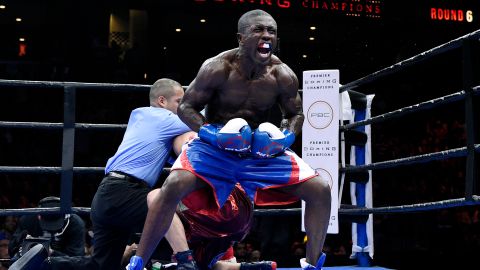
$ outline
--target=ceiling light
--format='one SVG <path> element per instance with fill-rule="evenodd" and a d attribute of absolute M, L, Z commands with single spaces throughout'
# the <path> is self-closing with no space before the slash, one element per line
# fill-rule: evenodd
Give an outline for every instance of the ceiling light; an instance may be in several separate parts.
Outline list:
<path fill-rule="evenodd" d="M 0 5 L 0 9 L 5 9 L 7 7 L 4 5 Z"/>
<path fill-rule="evenodd" d="M 313 41 L 315 38 L 313 37 L 309 37 L 309 40 Z"/>
<path fill-rule="evenodd" d="M 201 24 L 202 23 L 205 23 L 206 21 L 206 19 L 200 19 Z"/>
<path fill-rule="evenodd" d="M 21 22 L 23 20 L 21 18 L 17 18 L 15 19 L 17 22 Z"/>
<path fill-rule="evenodd" d="M 307 58 L 307 55 L 303 54 L 305 55 L 302 55 L 303 58 Z"/>
<path fill-rule="evenodd" d="M 314 26 L 312 26 L 311 25 L 310 30 L 316 30 L 316 27 Z"/>
<path fill-rule="evenodd" d="M 181 28 L 176 28 L 175 31 L 177 32 L 181 32 L 182 31 Z"/>

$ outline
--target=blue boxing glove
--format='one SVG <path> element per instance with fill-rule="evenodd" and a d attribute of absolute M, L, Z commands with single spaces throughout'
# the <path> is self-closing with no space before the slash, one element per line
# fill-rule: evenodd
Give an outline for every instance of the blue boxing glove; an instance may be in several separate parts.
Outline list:
<path fill-rule="evenodd" d="M 266 122 L 259 125 L 259 126 L 255 131 L 253 137 L 252 148 L 252 152 L 255 157 L 264 158 L 269 158 L 275 156 L 276 154 L 283 153 L 285 149 L 291 146 L 295 140 L 295 134 L 288 130 L 280 131 L 280 129 L 271 123 Z"/>
<path fill-rule="evenodd" d="M 202 140 L 220 148 L 228 151 L 241 152 L 247 152 L 251 149 L 252 133 L 251 128 L 245 120 L 241 118 L 234 118 L 227 122 L 223 127 L 213 124 L 207 124 L 202 126 L 199 130 L 198 135 Z"/>
<path fill-rule="evenodd" d="M 130 257 L 130 261 L 129 263 L 126 267 L 127 270 L 143 270 L 143 259 L 139 256 L 135 256 L 137 255 Z"/>

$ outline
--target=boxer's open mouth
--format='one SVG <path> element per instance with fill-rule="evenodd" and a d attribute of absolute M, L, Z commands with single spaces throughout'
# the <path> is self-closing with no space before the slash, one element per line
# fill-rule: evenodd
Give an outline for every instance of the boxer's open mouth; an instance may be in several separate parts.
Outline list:
<path fill-rule="evenodd" d="M 257 48 L 257 50 L 261 57 L 268 57 L 270 54 L 272 50 L 272 45 L 269 43 L 261 43 Z"/>

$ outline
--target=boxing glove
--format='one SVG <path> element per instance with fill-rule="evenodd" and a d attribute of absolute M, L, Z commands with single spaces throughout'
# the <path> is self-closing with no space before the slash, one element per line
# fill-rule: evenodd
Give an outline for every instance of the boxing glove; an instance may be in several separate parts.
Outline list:
<path fill-rule="evenodd" d="M 245 120 L 241 118 L 234 118 L 227 122 L 223 127 L 218 125 L 212 124 L 206 124 L 202 126 L 199 130 L 198 135 L 202 140 L 210 144 L 218 147 L 224 150 L 238 152 L 247 152 L 251 149 L 252 133 L 251 128 Z"/>
<path fill-rule="evenodd" d="M 139 256 L 135 256 L 137 255 L 130 257 L 130 261 L 129 263 L 126 267 L 127 270 L 143 270 L 143 259 Z"/>
<path fill-rule="evenodd" d="M 293 143 L 295 139 L 295 134 L 288 130 L 280 131 L 280 129 L 271 123 L 266 122 L 259 125 L 259 126 L 255 131 L 253 135 L 252 148 L 252 152 L 255 157 L 264 158 L 269 158 L 275 156 L 276 154 L 283 153 L 286 148 L 290 147 Z"/>

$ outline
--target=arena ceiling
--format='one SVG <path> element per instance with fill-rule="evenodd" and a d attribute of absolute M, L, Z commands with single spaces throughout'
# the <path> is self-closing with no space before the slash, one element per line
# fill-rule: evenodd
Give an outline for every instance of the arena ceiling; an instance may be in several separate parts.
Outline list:
<path fill-rule="evenodd" d="M 179 74 L 187 81 L 192 78 L 203 60 L 219 52 L 236 46 L 236 23 L 239 16 L 245 11 L 256 8 L 264 9 L 275 17 L 279 26 L 280 50 L 277 54 L 299 74 L 303 70 L 336 68 L 343 71 L 341 78 L 348 81 L 358 78 L 401 60 L 480 28 L 478 2 L 474 0 L 425 1 L 347 0 L 183 0 L 86 0 L 82 1 L 64 0 L 0 0 L 0 5 L 5 5 L 6 9 L 0 9 L 0 25 L 5 31 L 2 40 L 0 60 L 13 60 L 17 54 L 19 38 L 24 37 L 33 56 L 29 60 L 40 61 L 54 51 L 60 50 L 62 55 L 71 54 L 89 45 L 87 39 L 98 36 L 107 42 L 109 15 L 112 10 L 131 9 L 144 10 L 148 16 L 148 53 L 153 62 L 149 64 L 154 70 L 159 61 L 163 69 Z M 438 19 L 438 12 L 462 13 L 462 19 Z M 468 23 L 466 18 L 468 10 L 472 13 L 473 20 Z M 436 18 L 432 18 L 432 10 L 436 12 Z M 16 21 L 16 17 L 23 18 L 21 22 Z M 176 28 L 181 28 L 182 32 L 175 32 Z M 200 23 L 200 19 L 206 19 L 205 23 Z M 367 11 L 369 7 L 373 7 L 373 11 Z"/>

